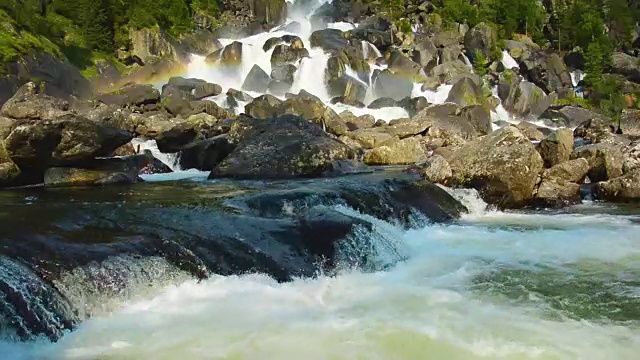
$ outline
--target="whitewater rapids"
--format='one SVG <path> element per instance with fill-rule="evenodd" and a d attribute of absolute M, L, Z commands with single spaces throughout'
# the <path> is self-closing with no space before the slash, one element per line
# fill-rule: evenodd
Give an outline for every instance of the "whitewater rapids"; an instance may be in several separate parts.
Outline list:
<path fill-rule="evenodd" d="M 345 269 L 337 276 L 322 276 L 281 284 L 263 275 L 215 276 L 201 283 L 187 280 L 122 304 L 121 309 L 88 321 L 56 343 L 0 343 L 0 353 L 7 359 L 385 359 L 634 359 L 640 350 L 640 250 L 638 217 L 595 204 L 583 205 L 562 213 L 506 213 L 484 210 L 485 206 L 473 192 L 455 191 L 455 196 L 463 200 L 472 211 L 455 225 L 425 225 L 418 229 L 406 231 L 392 224 L 370 218 L 384 242 L 376 246 L 381 261 L 391 250 L 408 258 L 385 271 L 373 272 Z M 348 208 L 339 209 L 351 215 L 363 216 Z"/>

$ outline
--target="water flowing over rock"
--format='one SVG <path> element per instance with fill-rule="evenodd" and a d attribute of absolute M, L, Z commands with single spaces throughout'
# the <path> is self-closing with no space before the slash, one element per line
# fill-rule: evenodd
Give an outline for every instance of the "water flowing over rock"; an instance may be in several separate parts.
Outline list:
<path fill-rule="evenodd" d="M 329 274 L 339 265 L 352 266 L 372 263 L 372 254 L 355 251 L 345 252 L 353 242 L 363 242 L 362 247 L 372 241 L 372 223 L 335 210 L 333 205 L 342 204 L 362 213 L 407 227 L 417 213 L 434 222 L 447 222 L 455 219 L 467 209 L 439 187 L 399 172 L 378 172 L 339 178 L 268 184 L 257 182 L 233 182 L 221 180 L 215 183 L 194 183 L 185 187 L 165 183 L 147 184 L 134 191 L 111 187 L 97 187 L 88 192 L 66 189 L 40 193 L 38 206 L 18 206 L 24 196 L 9 196 L 4 203 L 13 205 L 15 220 L 11 227 L 3 227 L 0 233 L 2 278 L 0 282 L 0 317 L 11 324 L 17 335 L 26 340 L 42 335 L 55 340 L 101 310 L 101 300 L 120 298 L 135 287 L 188 276 L 203 279 L 213 274 L 236 275 L 256 272 L 266 274 L 279 281 L 290 281 L 298 277 L 315 277 L 319 270 Z M 150 194 L 172 194 L 169 198 Z"/>
<path fill-rule="evenodd" d="M 488 203 L 497 205 L 502 208 L 514 208 L 526 205 L 528 201 L 532 199 L 538 176 L 543 167 L 543 161 L 536 149 L 524 135 L 514 127 L 510 126 L 493 132 L 485 137 L 477 139 L 462 146 L 452 154 L 448 160 L 453 173 L 451 184 L 475 188 Z"/>

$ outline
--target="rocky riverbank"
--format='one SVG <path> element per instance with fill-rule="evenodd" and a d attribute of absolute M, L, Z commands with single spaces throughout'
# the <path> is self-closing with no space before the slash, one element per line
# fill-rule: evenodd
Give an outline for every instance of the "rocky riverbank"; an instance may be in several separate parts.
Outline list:
<path fill-rule="evenodd" d="M 338 114 L 309 93 L 289 94 L 285 101 L 268 94 L 258 97 L 247 103 L 245 113 L 238 116 L 203 97 L 220 92 L 219 86 L 194 79 L 173 78 L 161 93 L 151 86 L 131 85 L 114 93 L 99 95 L 95 100 L 70 102 L 43 94 L 35 84 L 27 83 L 2 108 L 0 122 L 2 148 L 0 182 L 3 187 L 34 185 L 95 185 L 138 182 L 140 171 L 157 161 L 148 153 L 136 155 L 129 142 L 135 137 L 156 140 L 160 152 L 178 153 L 182 166 L 211 172 L 210 179 L 226 178 L 272 180 L 334 176 L 373 171 L 371 167 L 401 165 L 431 181 L 454 187 L 476 188 L 487 202 L 502 208 L 518 208 L 530 206 L 557 206 L 578 203 L 585 187 L 592 188 L 597 199 L 616 201 L 635 200 L 638 196 L 638 143 L 627 136 L 616 134 L 606 119 L 580 108 L 581 121 L 574 130 L 563 127 L 553 131 L 524 122 L 516 126 L 509 125 L 493 131 L 488 109 L 479 104 L 487 101 L 471 78 L 463 77 L 453 85 L 447 104 L 430 104 L 423 98 L 407 98 L 400 100 L 414 115 L 409 118 L 380 123 L 368 115 L 358 117 L 348 112 Z M 249 98 L 245 93 L 228 90 L 229 98 Z M 553 108 L 556 113 L 570 113 L 569 107 Z"/>

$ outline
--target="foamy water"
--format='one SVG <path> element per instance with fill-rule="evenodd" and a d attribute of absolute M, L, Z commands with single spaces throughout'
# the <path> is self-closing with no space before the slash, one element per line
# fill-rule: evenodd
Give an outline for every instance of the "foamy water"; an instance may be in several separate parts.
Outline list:
<path fill-rule="evenodd" d="M 640 305 L 640 244 L 636 235 L 640 229 L 632 216 L 562 214 L 558 215 L 505 213 L 488 211 L 473 192 L 453 192 L 473 210 L 460 223 L 451 225 L 427 225 L 408 231 L 391 224 L 360 215 L 352 209 L 341 207 L 337 210 L 373 221 L 378 239 L 375 246 L 381 261 L 395 261 L 388 270 L 371 272 L 347 269 L 335 276 L 323 276 L 280 284 L 263 275 L 215 276 L 201 283 L 190 280 L 164 288 L 157 295 L 128 302 L 111 314 L 90 320 L 55 344 L 0 344 L 0 351 L 9 359 L 420 359 L 634 359 L 640 349 L 640 318 L 619 321 L 614 312 L 603 311 L 597 292 L 603 287 L 612 292 L 607 301 L 633 301 Z"/>

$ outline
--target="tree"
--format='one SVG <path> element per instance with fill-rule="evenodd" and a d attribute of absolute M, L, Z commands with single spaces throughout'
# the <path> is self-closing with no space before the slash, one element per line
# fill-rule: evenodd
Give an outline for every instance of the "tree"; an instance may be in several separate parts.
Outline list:
<path fill-rule="evenodd" d="M 482 76 L 486 75 L 489 71 L 489 61 L 479 49 L 477 49 L 474 54 L 474 62 L 473 64 L 474 72 L 479 75 Z"/>
<path fill-rule="evenodd" d="M 80 27 L 81 28 L 88 48 L 106 52 L 114 50 L 113 26 L 110 9 L 110 5 L 108 0 L 80 0 L 77 8 Z"/>
<path fill-rule="evenodd" d="M 585 83 L 590 90 L 599 88 L 601 82 L 603 70 L 605 51 L 599 42 L 595 41 L 590 43 L 585 54 Z"/>
<path fill-rule="evenodd" d="M 382 0 L 381 5 L 388 11 L 388 15 L 390 19 L 390 21 L 395 22 L 400 17 L 401 13 L 404 9 L 403 0 Z M 393 43 L 393 31 L 391 26 L 390 29 L 390 35 Z"/>

